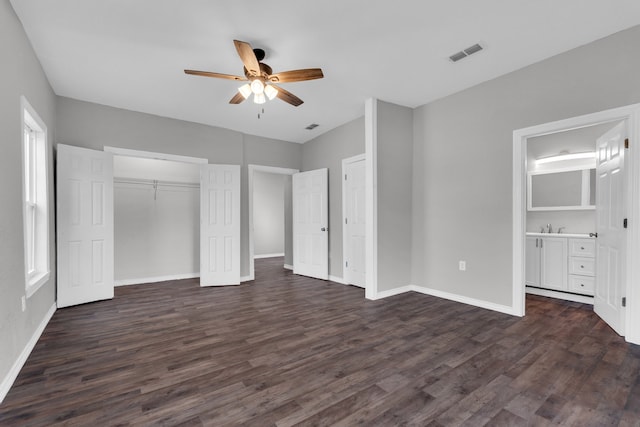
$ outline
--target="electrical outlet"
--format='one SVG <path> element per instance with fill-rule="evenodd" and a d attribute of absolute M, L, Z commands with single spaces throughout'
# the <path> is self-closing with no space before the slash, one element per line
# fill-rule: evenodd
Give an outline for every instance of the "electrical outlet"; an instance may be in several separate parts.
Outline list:
<path fill-rule="evenodd" d="M 23 313 L 26 309 L 26 298 L 27 297 L 23 296 L 21 298 L 21 305 L 22 311 Z"/>
<path fill-rule="evenodd" d="M 466 261 L 460 260 L 459 263 L 459 270 L 462 271 L 466 271 Z"/>

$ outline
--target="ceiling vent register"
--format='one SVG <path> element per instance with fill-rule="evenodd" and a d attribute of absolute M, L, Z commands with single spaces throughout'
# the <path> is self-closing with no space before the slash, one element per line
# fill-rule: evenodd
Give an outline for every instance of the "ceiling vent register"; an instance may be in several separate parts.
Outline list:
<path fill-rule="evenodd" d="M 475 44 L 471 46 L 450 56 L 449 57 L 450 61 L 455 62 L 459 61 L 471 55 L 481 51 L 483 50 L 483 47 L 479 44 Z"/>

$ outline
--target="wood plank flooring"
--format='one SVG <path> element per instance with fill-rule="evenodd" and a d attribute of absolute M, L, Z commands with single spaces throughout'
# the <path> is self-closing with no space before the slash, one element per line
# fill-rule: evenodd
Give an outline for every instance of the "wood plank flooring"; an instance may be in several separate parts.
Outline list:
<path fill-rule="evenodd" d="M 366 301 L 362 289 L 292 275 L 282 268 L 283 259 L 256 260 L 256 280 L 237 287 L 199 288 L 197 279 L 117 288 L 114 300 L 57 310 L 0 409 L 0 425 L 33 426 L 67 425 L 92 426 L 156 425 L 187 426 L 267 426 L 318 425 L 415 426 L 640 425 L 640 347 L 627 344 L 594 314 L 589 306 L 533 296 L 527 298 L 527 317 L 518 318 L 411 292 L 379 301 Z"/>

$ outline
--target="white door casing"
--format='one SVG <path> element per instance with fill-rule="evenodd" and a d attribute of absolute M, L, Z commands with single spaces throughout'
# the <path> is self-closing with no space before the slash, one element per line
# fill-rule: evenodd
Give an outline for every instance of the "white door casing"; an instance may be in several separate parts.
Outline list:
<path fill-rule="evenodd" d="M 293 273 L 328 280 L 328 168 L 316 170 L 294 174 L 292 178 L 293 194 L 292 202 L 293 206 Z"/>
<path fill-rule="evenodd" d="M 240 285 L 240 165 L 202 165 L 201 169 L 200 262 L 200 286 Z"/>
<path fill-rule="evenodd" d="M 343 184 L 343 226 L 344 242 L 343 246 L 344 270 L 343 278 L 345 283 L 354 285 L 364 288 L 366 283 L 366 242 L 365 238 L 366 232 L 365 177 L 365 156 L 357 156 L 353 158 L 343 160 L 343 173 L 344 179 Z"/>
<path fill-rule="evenodd" d="M 113 298 L 114 293 L 114 260 L 113 205 L 113 154 L 88 149 L 58 144 L 57 149 L 57 308 Z"/>
<path fill-rule="evenodd" d="M 597 198 L 596 202 L 597 246 L 597 260 L 596 281 L 594 301 L 594 311 L 621 336 L 625 333 L 624 311 L 622 304 L 624 277 L 624 267 L 626 240 L 626 235 L 623 225 L 626 210 L 625 183 L 624 167 L 625 163 L 625 154 L 624 141 L 626 137 L 626 122 L 622 122 L 599 138 L 596 144 L 596 175 L 597 179 L 596 188 Z"/>

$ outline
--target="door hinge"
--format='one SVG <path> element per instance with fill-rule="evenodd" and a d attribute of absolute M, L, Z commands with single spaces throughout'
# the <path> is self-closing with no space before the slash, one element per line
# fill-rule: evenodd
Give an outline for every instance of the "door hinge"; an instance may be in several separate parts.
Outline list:
<path fill-rule="evenodd" d="M 624 148 L 627 149 L 629 148 L 629 140 L 627 137 L 624 142 Z"/>
<path fill-rule="evenodd" d="M 345 224 L 348 224 L 348 220 L 349 219 L 345 218 Z"/>
<path fill-rule="evenodd" d="M 627 218 L 624 218 L 623 221 L 623 228 L 627 229 L 626 228 L 628 227 L 628 223 Z"/>
<path fill-rule="evenodd" d="M 622 307 L 626 307 L 626 297 L 622 297 Z"/>

